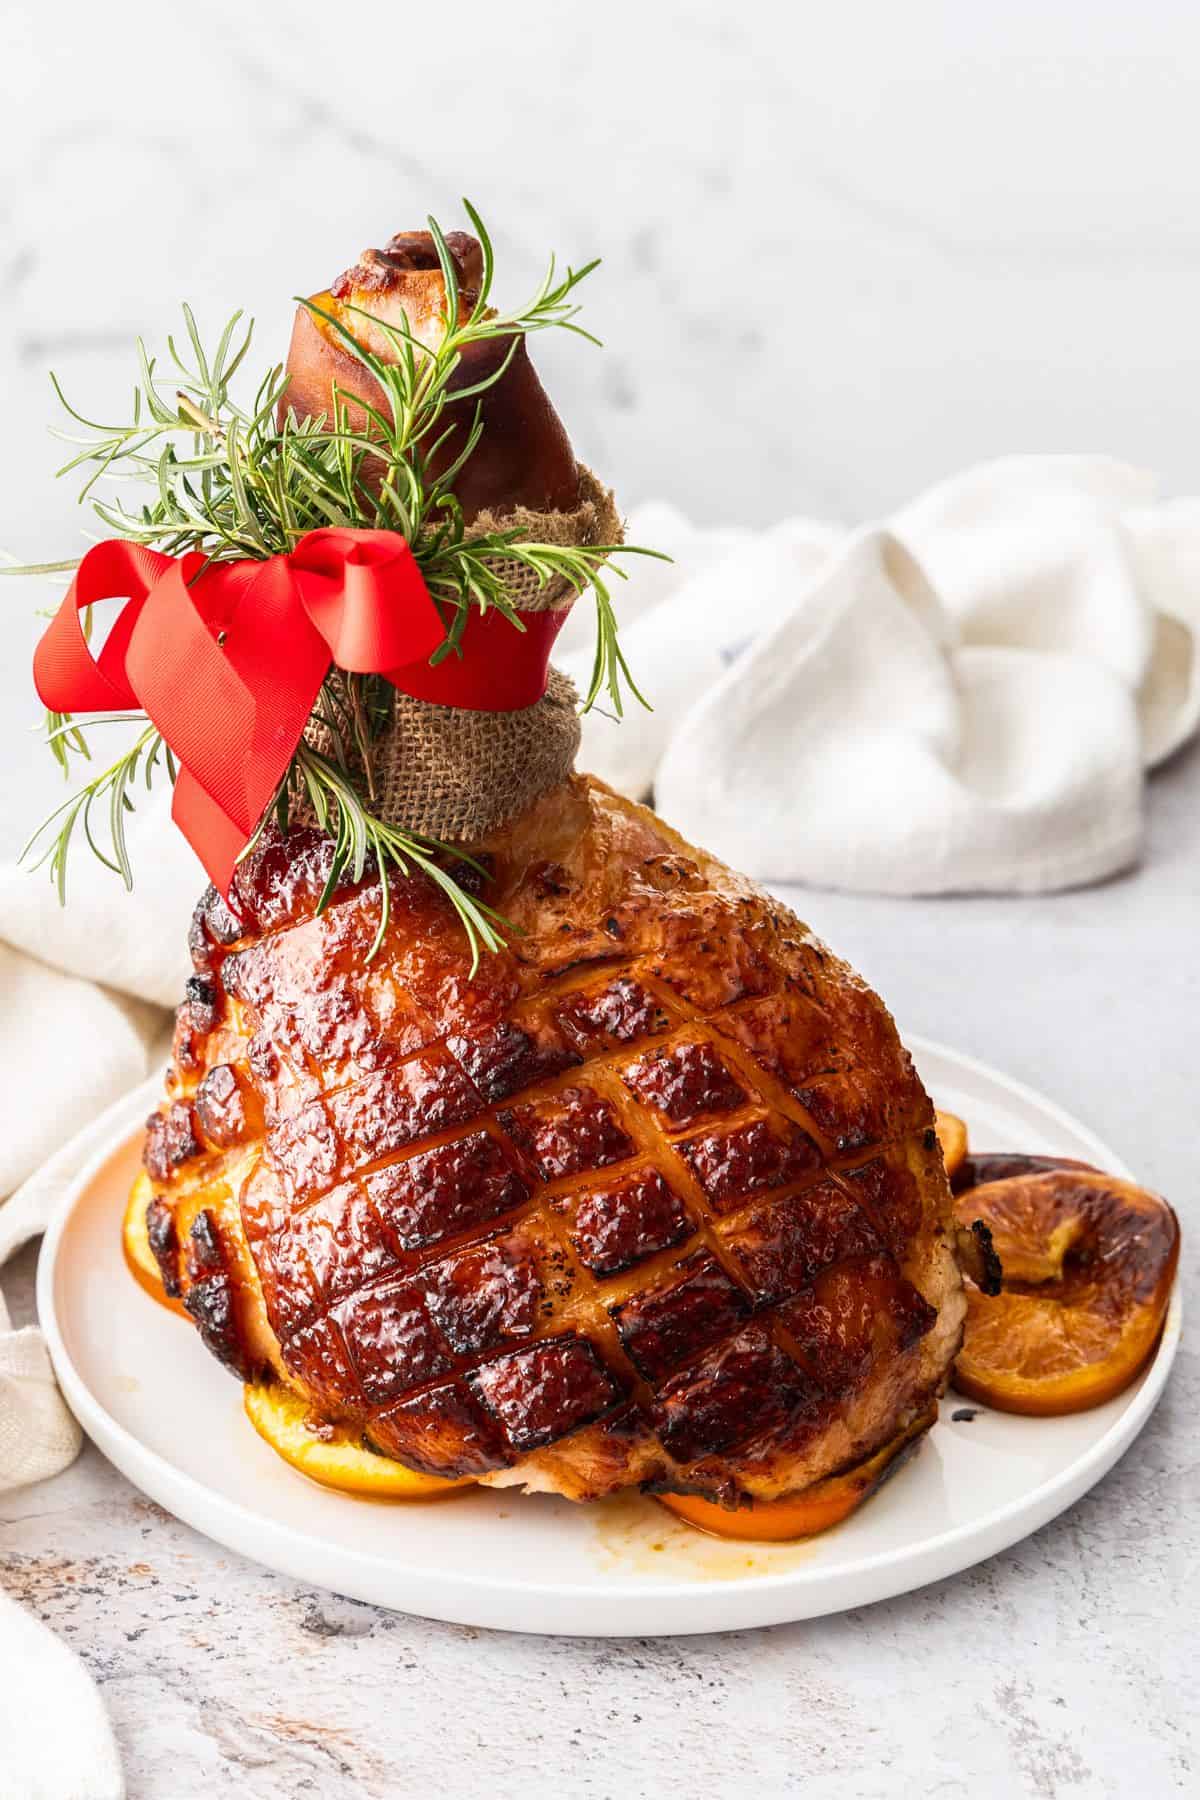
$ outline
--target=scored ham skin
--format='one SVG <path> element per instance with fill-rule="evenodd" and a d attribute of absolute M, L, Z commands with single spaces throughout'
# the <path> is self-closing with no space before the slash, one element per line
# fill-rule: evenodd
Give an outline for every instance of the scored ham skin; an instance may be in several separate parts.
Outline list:
<path fill-rule="evenodd" d="M 792 1494 L 887 1443 L 941 1392 L 961 1337 L 965 1298 L 947 1233 L 952 1208 L 928 1099 L 882 1003 L 781 905 L 599 782 L 573 776 L 483 848 L 493 875 L 485 894 L 519 931 L 471 977 L 467 942 L 449 905 L 426 879 L 393 882 L 392 917 L 376 960 L 365 960 L 378 922 L 378 886 L 345 882 L 318 916 L 331 844 L 313 830 L 266 837 L 237 873 L 230 906 L 209 889 L 192 922 L 193 977 L 178 1019 L 166 1099 L 149 1123 L 145 1160 L 154 1189 L 147 1224 L 168 1293 L 180 1293 L 208 1345 L 243 1379 L 271 1370 L 307 1399 L 316 1417 L 353 1424 L 380 1450 L 421 1471 L 591 1498 L 631 1484 L 734 1502 Z"/>

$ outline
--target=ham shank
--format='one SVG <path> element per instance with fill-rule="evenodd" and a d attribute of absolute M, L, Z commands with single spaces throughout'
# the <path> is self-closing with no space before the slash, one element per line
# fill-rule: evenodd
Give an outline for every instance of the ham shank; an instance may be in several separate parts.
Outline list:
<path fill-rule="evenodd" d="M 425 878 L 393 879 L 389 924 L 373 957 L 381 897 L 375 872 L 342 881 L 319 912 L 334 848 L 314 826 L 267 831 L 237 870 L 228 900 L 209 889 L 194 914 L 188 984 L 163 1101 L 147 1129 L 148 1233 L 166 1294 L 180 1298 L 208 1347 L 243 1381 L 271 1373 L 305 1400 L 314 1419 L 353 1427 L 377 1450 L 421 1472 L 589 1499 L 629 1486 L 737 1503 L 792 1495 L 875 1452 L 930 1410 L 960 1344 L 965 1305 L 933 1109 L 882 1001 L 783 906 L 602 783 L 573 773 L 471 850 L 489 874 L 485 897 L 516 929 L 475 969 L 454 909 Z M 501 384 L 487 395 L 484 436 L 459 483 L 463 512 L 572 508 L 579 484 L 570 445 L 521 345 Z M 445 289 L 429 239 L 417 232 L 368 255 L 321 298 L 356 334 L 401 305 L 415 334 L 438 330 Z M 302 309 L 293 340 L 288 405 L 301 414 L 328 412 L 330 384 L 379 402 L 338 335 Z M 451 239 L 464 296 L 478 277 L 478 246 Z"/>

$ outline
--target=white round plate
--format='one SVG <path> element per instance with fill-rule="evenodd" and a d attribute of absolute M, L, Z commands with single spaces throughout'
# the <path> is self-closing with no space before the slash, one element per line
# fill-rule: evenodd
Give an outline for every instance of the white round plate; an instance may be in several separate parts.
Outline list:
<path fill-rule="evenodd" d="M 806 1543 L 776 1546 L 715 1540 L 692 1531 L 648 1498 L 630 1494 L 587 1506 L 482 1489 L 432 1503 L 382 1503 L 335 1495 L 292 1471 L 256 1436 L 242 1413 L 240 1388 L 205 1351 L 195 1333 L 136 1286 L 124 1265 L 118 1227 L 139 1154 L 141 1122 L 161 1091 L 155 1080 L 114 1110 L 112 1137 L 68 1193 L 46 1236 L 38 1274 L 38 1309 L 60 1383 L 85 1430 L 119 1469 L 146 1494 L 222 1544 L 294 1577 L 369 1602 L 467 1625 L 539 1632 L 624 1636 L 698 1633 L 817 1617 L 905 1592 L 973 1565 L 1036 1530 L 1096 1483 L 1135 1439 L 1163 1389 L 1179 1341 L 1181 1308 L 1177 1289 L 1157 1355 L 1140 1380 L 1113 1402 L 1076 1416 L 1041 1421 L 968 1408 L 951 1392 L 919 1453 L 869 1503 L 838 1528 Z M 911 1038 L 912 1053 L 937 1104 L 966 1118 L 973 1146 L 1076 1156 L 1123 1176 L 1129 1171 L 1097 1137 L 1037 1094 L 950 1050 Z"/>

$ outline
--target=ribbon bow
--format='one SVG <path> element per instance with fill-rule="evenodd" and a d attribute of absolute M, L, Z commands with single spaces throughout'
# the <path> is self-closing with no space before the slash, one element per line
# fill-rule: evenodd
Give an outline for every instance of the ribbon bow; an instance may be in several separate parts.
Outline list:
<path fill-rule="evenodd" d="M 227 895 L 235 864 L 279 788 L 332 662 L 348 672 L 383 674 L 398 690 L 416 698 L 474 710 L 506 712 L 534 704 L 545 692 L 549 653 L 565 611 L 524 612 L 520 632 L 498 611 L 473 612 L 461 637 L 462 654 L 430 667 L 429 656 L 446 637 L 445 627 L 405 538 L 389 531 L 333 528 L 310 531 L 289 555 L 208 565 L 198 551 L 177 558 L 118 539 L 91 548 L 34 654 L 34 683 L 45 706 L 62 713 L 139 708 L 151 719 L 179 763 L 171 813 L 219 889 Z M 89 649 L 80 620 L 81 610 L 113 597 L 126 600 L 97 657 Z"/>

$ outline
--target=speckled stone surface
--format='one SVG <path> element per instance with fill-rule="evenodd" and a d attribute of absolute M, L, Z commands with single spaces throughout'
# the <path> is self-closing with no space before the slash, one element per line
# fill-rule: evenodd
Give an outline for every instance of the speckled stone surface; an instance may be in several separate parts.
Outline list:
<path fill-rule="evenodd" d="M 607 1642 L 494 1635 L 386 1613 L 278 1577 L 212 1545 L 136 1493 L 93 1449 L 57 1480 L 0 1499 L 0 1579 L 77 1648 L 100 1680 L 119 1734 L 134 1800 L 182 1800 L 201 1795 L 362 1800 L 439 1791 L 509 1797 L 651 1795 L 703 1783 L 705 1791 L 863 1800 L 904 1795 L 1093 1800 L 1195 1793 L 1199 1780 L 1195 1600 L 1200 1564 L 1200 1362 L 1187 1336 L 1159 1411 L 1122 1464 L 1064 1516 L 1000 1557 L 926 1591 L 826 1620 L 737 1635 L 662 1641 Z M 827 895 L 789 896 L 878 983 L 908 1025 L 997 1063 L 1071 1107 L 1177 1203 L 1185 1225 L 1185 1282 L 1194 1286 L 1200 1225 L 1195 1189 L 1195 1071 L 1200 1003 L 1195 937 L 1200 884 L 1200 752 L 1192 751 L 1154 781 L 1149 862 L 1137 875 L 1084 893 L 1034 901 L 902 902 Z M 5 1278 L 19 1314 L 30 1311 L 34 1256 L 27 1251 Z"/>

